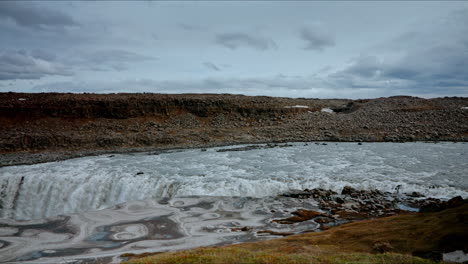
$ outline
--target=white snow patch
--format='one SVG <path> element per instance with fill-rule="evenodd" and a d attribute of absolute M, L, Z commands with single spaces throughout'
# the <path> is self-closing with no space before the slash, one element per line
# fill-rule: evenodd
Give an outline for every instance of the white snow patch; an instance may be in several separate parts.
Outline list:
<path fill-rule="evenodd" d="M 451 252 L 443 254 L 443 261 L 454 262 L 460 263 L 468 261 L 468 254 L 466 254 L 461 250 Z"/>
<path fill-rule="evenodd" d="M 296 105 L 292 106 L 287 106 L 284 108 L 310 108 L 308 106 L 302 105 Z"/>
<path fill-rule="evenodd" d="M 25 98 L 20 98 L 17 100 L 22 101 L 28 100 Z"/>
<path fill-rule="evenodd" d="M 331 113 L 334 113 L 334 111 L 330 108 L 323 108 L 322 107 L 321 112 Z"/>
<path fill-rule="evenodd" d="M 461 107 L 461 109 L 466 110 L 468 110 L 468 107 Z"/>

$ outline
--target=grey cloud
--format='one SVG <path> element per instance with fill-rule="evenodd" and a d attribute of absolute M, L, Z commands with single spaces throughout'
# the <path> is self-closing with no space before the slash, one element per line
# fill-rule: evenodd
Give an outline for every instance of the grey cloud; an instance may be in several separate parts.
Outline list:
<path fill-rule="evenodd" d="M 24 52 L 23 50 L 19 52 L 6 52 L 0 53 L 0 80 L 34 79 L 38 79 L 50 75 L 58 75 L 67 76 L 72 75 L 72 72 L 62 64 Z"/>
<path fill-rule="evenodd" d="M 85 55 L 86 59 L 92 62 L 96 63 L 119 62 L 133 62 L 151 60 L 157 59 L 150 56 L 143 55 L 129 51 L 113 49 L 114 50 L 102 50 L 94 52 L 89 53 Z"/>
<path fill-rule="evenodd" d="M 223 33 L 215 35 L 215 42 L 218 44 L 233 50 L 243 46 L 249 47 L 258 50 L 266 50 L 272 48 L 276 48 L 276 44 L 273 40 L 259 36 L 255 36 L 250 34 L 238 32 L 234 32 L 230 33 Z"/>
<path fill-rule="evenodd" d="M 321 51 L 328 47 L 331 47 L 335 45 L 335 41 L 332 35 L 327 32 L 317 25 L 310 25 L 303 27 L 300 31 L 300 35 L 301 39 L 305 41 L 307 45 L 303 48 L 307 50 L 312 50 Z"/>
<path fill-rule="evenodd" d="M 213 63 L 209 62 L 204 62 L 203 64 L 206 68 L 216 71 L 221 71 L 221 70 L 218 66 Z"/>
<path fill-rule="evenodd" d="M 448 93 L 447 89 L 468 89 L 468 47 L 461 45 L 449 45 L 442 47 L 434 47 L 412 52 L 393 62 L 384 61 L 376 56 L 362 56 L 354 60 L 353 63 L 343 70 L 329 75 L 329 79 L 333 81 L 337 85 L 361 88 L 378 88 L 383 89 L 402 88 L 423 93 L 430 93 L 437 90 L 444 90 Z"/>
<path fill-rule="evenodd" d="M 340 94 L 344 98 L 368 98 L 370 90 L 375 97 L 393 95 L 386 90 L 337 88 L 321 87 L 315 80 L 307 78 L 280 75 L 267 78 L 228 78 L 224 79 L 220 78 L 215 79 L 209 78 L 200 80 L 184 81 L 160 81 L 148 79 L 132 80 L 127 80 L 115 82 L 81 82 L 77 83 L 73 82 L 63 82 L 46 84 L 33 87 L 33 92 L 69 92 L 80 93 L 91 92 L 104 93 L 137 92 L 172 93 L 208 93 L 223 93 L 253 95 L 261 95 L 291 97 L 328 98 L 336 98 L 336 94 Z"/>
<path fill-rule="evenodd" d="M 18 25 L 25 27 L 38 29 L 57 28 L 61 28 L 69 26 L 77 26 L 78 24 L 72 17 L 64 13 L 37 5 L 31 2 L 20 2 L 0 1 L 0 19 L 11 20 Z"/>
<path fill-rule="evenodd" d="M 56 55 L 43 50 L 38 49 L 34 49 L 30 52 L 33 57 L 49 61 L 54 61 L 58 58 L 57 57 Z"/>
<path fill-rule="evenodd" d="M 185 81 L 173 80 L 153 80 L 149 79 L 129 80 L 110 82 L 83 83 L 65 82 L 53 83 L 37 86 L 33 89 L 43 92 L 53 91 L 68 92 L 93 92 L 105 93 L 128 92 L 146 92 L 169 93 L 192 93 L 196 91 L 199 93 L 233 93 L 257 95 L 276 93 L 277 95 L 288 96 L 288 93 L 303 92 L 311 89 L 316 85 L 313 80 L 300 77 L 292 77 L 284 75 L 259 78 L 206 78 L 198 80 L 189 80 Z"/>
<path fill-rule="evenodd" d="M 347 74 L 356 75 L 362 77 L 371 78 L 376 76 L 381 72 L 382 68 L 382 63 L 378 58 L 378 57 L 371 55 L 362 55 L 352 60 L 353 63 L 346 69 L 342 72 Z"/>
<path fill-rule="evenodd" d="M 329 85 L 334 86 L 346 86 L 355 88 L 370 87 L 378 89 L 400 89 L 421 94 L 430 94 L 436 92 L 448 94 L 468 90 L 468 37 L 466 24 L 468 13 L 466 9 L 463 13 L 459 11 L 455 14 L 449 14 L 445 19 L 441 19 L 445 23 L 435 24 L 434 29 L 429 32 L 410 32 L 402 34 L 384 46 L 388 52 L 404 54 L 399 57 L 392 56 L 392 61 L 385 60 L 383 55 L 364 54 L 356 58 L 343 70 L 328 75 Z"/>
<path fill-rule="evenodd" d="M 152 60 L 156 58 L 138 54 L 133 52 L 121 50 L 108 50 L 85 53 L 79 53 L 66 56 L 58 57 L 46 51 L 36 49 L 29 52 L 23 51 L 6 52 L 0 53 L 0 80 L 29 79 L 39 79 L 48 75 L 54 75 L 69 76 L 79 70 L 106 71 L 125 71 L 130 63 Z"/>
<path fill-rule="evenodd" d="M 121 71 L 125 70 L 128 68 L 127 64 L 131 63 L 147 61 L 156 60 L 156 58 L 128 51 L 122 50 L 113 49 L 111 50 L 103 50 L 97 51 L 78 54 L 75 56 L 73 56 L 67 60 L 69 64 L 75 65 L 83 70 L 106 71 L 112 70 Z"/>

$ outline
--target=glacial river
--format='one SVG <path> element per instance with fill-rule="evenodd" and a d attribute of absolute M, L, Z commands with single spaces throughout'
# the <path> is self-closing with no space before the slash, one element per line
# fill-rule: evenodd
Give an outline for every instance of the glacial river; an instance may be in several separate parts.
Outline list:
<path fill-rule="evenodd" d="M 458 195 L 468 198 L 468 144 L 462 143 L 357 143 L 291 143 L 286 146 L 260 148 L 243 151 L 218 151 L 243 147 L 236 146 L 201 149 L 175 150 L 166 152 L 101 155 L 32 165 L 0 167 L 0 261 L 20 261 L 38 263 L 61 259 L 65 261 L 96 256 L 114 256 L 124 252 L 164 251 L 198 246 L 233 243 L 263 239 L 250 233 L 242 234 L 229 231 L 231 227 L 246 226 L 266 226 L 267 212 L 287 212 L 284 208 L 314 208 L 315 204 L 297 204 L 286 199 L 278 199 L 277 195 L 294 189 L 319 188 L 339 191 L 346 185 L 359 189 L 378 189 L 382 191 L 405 193 L 418 192 L 426 196 L 445 199 Z M 295 231 L 317 229 L 316 223 L 306 223 L 297 226 Z M 267 226 L 271 230 L 287 227 Z"/>
<path fill-rule="evenodd" d="M 292 189 L 321 188 L 339 191 L 346 185 L 361 189 L 376 189 L 393 192 L 398 188 L 401 193 L 417 191 L 427 196 L 439 198 L 449 198 L 457 195 L 468 196 L 468 143 L 365 143 L 361 145 L 354 143 L 326 143 L 327 145 L 293 143 L 292 146 L 238 151 L 217 152 L 227 147 L 212 148 L 205 151 L 194 149 L 161 153 L 145 153 L 106 155 L 80 158 L 34 165 L 4 167 L 0 169 L 0 200 L 2 207 L 0 217 L 19 219 L 35 219 L 64 214 L 78 213 L 94 209 L 100 209 L 125 202 L 165 197 L 179 197 L 196 195 L 207 196 L 226 196 L 259 197 L 274 196 Z M 233 146 L 228 148 L 238 148 L 242 146 Z"/>

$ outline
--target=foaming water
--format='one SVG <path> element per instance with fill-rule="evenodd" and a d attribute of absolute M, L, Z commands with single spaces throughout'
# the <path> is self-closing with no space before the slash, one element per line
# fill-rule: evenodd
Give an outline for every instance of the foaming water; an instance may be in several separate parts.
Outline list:
<path fill-rule="evenodd" d="M 339 191 L 346 185 L 361 189 L 376 189 L 393 192 L 397 189 L 402 193 L 415 191 L 431 197 L 448 198 L 458 195 L 468 197 L 468 144 L 460 143 L 365 143 L 361 145 L 354 143 L 329 143 L 325 145 L 294 143 L 291 147 L 257 149 L 246 151 L 216 152 L 221 148 L 214 148 L 203 151 L 195 149 L 159 154 L 144 153 L 130 154 L 106 155 L 33 165 L 15 166 L 0 168 L 0 216 L 4 218 L 25 219 L 33 219 L 103 208 L 128 201 L 165 197 L 180 197 L 193 195 L 214 196 L 239 196 L 260 197 L 273 196 L 292 189 L 321 188 Z"/>

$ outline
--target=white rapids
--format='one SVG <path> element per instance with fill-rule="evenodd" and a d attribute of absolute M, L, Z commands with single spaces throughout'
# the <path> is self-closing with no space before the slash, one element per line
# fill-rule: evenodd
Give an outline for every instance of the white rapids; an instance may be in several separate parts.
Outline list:
<path fill-rule="evenodd" d="M 376 189 L 393 192 L 397 189 L 402 193 L 417 191 L 427 196 L 446 199 L 458 195 L 468 198 L 468 143 L 364 143 L 360 146 L 356 143 L 340 143 L 328 142 L 327 145 L 308 143 L 294 143 L 288 147 L 265 148 L 242 151 L 216 152 L 220 149 L 236 148 L 240 146 L 211 148 L 206 151 L 195 149 L 157 153 L 118 154 L 87 157 L 33 165 L 13 166 L 0 168 L 0 217 L 15 219 L 36 219 L 64 214 L 77 213 L 95 209 L 101 209 L 125 202 L 165 197 L 181 197 L 194 195 L 209 196 L 227 196 L 260 197 L 272 196 L 294 189 L 321 188 L 339 191 L 347 185 L 360 189 Z"/>

